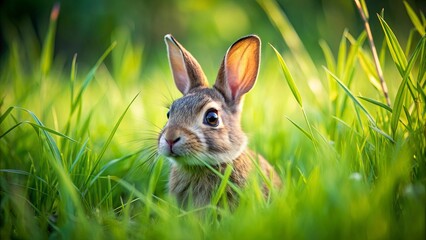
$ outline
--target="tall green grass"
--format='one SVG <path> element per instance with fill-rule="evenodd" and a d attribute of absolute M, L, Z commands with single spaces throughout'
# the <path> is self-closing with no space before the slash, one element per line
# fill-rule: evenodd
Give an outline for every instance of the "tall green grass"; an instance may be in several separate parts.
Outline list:
<path fill-rule="evenodd" d="M 230 167 L 221 176 L 223 180 L 209 205 L 202 209 L 180 209 L 166 190 L 168 162 L 155 154 L 156 134 L 165 120 L 164 104 L 179 96 L 172 83 L 166 60 L 153 71 L 152 77 L 139 82 L 142 47 L 126 40 L 127 31 L 117 31 L 116 39 L 92 67 L 78 66 L 78 55 L 69 60 L 69 65 L 53 56 L 54 40 L 59 6 L 53 8 L 46 38 L 39 48 L 33 48 L 37 41 L 30 32 L 20 36 L 14 28 L 9 29 L 8 52 L 0 67 L 0 153 L 1 211 L 0 232 L 2 239 L 18 238 L 131 239 L 236 239 L 320 238 L 383 239 L 396 238 L 423 239 L 425 235 L 426 169 L 426 54 L 425 17 L 406 4 L 407 15 L 414 25 L 404 47 L 382 13 L 376 16 L 383 30 L 372 35 L 385 37 L 378 54 L 388 86 L 391 105 L 387 104 L 364 31 L 355 37 L 349 29 L 343 32 L 336 56 L 325 41 L 318 42 L 325 55 L 326 67 L 316 67 L 317 62 L 309 56 L 296 32 L 276 3 L 271 0 L 259 0 L 260 5 L 280 32 L 287 47 L 285 51 L 264 45 L 262 71 L 255 89 L 246 97 L 243 115 L 243 127 L 249 135 L 251 147 L 262 154 L 278 169 L 285 187 L 265 200 L 258 179 L 269 176 L 253 176 L 246 189 L 237 189 L 241 200 L 240 206 L 232 214 L 226 207 L 217 209 L 216 204 L 227 202 L 222 193 L 228 184 Z M 108 56 L 112 58 L 110 68 L 103 63 Z M 171 81 L 159 82 L 163 77 Z"/>

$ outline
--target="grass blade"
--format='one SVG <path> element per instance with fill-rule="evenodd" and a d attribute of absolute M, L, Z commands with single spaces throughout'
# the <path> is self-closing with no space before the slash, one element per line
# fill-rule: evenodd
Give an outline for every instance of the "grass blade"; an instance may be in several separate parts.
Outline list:
<path fill-rule="evenodd" d="M 71 110 L 71 114 L 75 111 L 76 107 L 80 104 L 82 96 L 85 90 L 89 84 L 93 79 L 97 70 L 102 63 L 109 54 L 115 47 L 116 46 L 116 42 L 113 42 L 107 49 L 103 54 L 98 60 L 95 65 L 89 72 L 86 76 L 86 77 L 78 93 L 76 98 L 73 102 Z"/>
<path fill-rule="evenodd" d="M 369 113 L 367 110 L 358 100 L 346 86 L 341 82 L 337 76 L 336 76 L 326 68 L 324 66 L 324 68 L 328 74 L 330 74 L 336 81 L 345 92 L 350 98 L 354 103 L 357 106 L 364 112 L 371 124 L 376 125 L 374 119 Z"/>
<path fill-rule="evenodd" d="M 401 47 L 395 35 L 389 26 L 383 18 L 378 14 L 378 18 L 383 29 L 388 48 L 390 52 L 391 56 L 397 67 L 402 77 L 403 75 L 404 77 L 403 68 L 404 70 L 407 64 L 407 60 Z"/>
<path fill-rule="evenodd" d="M 426 44 L 423 44 L 422 51 L 421 49 L 419 68 L 417 79 L 417 85 L 422 86 L 419 88 L 423 88 L 424 89 L 426 85 L 426 79 L 425 75 L 426 71 Z M 423 36 L 423 39 L 426 38 L 426 36 Z"/>
<path fill-rule="evenodd" d="M 270 45 L 273 49 L 275 52 L 278 59 L 283 72 L 285 76 L 287 82 L 294 97 L 298 103 L 300 107 L 303 107 L 302 100 L 301 96 L 290 72 L 280 53 L 270 44 Z"/>
<path fill-rule="evenodd" d="M 311 57 L 308 53 L 304 47 L 303 43 L 288 19 L 285 13 L 281 9 L 275 0 L 256 0 L 262 8 L 281 34 L 284 41 L 286 43 L 300 68 L 308 79 L 318 76 L 317 70 L 313 62 Z"/>
<path fill-rule="evenodd" d="M 391 113 L 392 113 L 392 108 L 391 108 L 387 105 L 376 100 L 369 98 L 361 96 L 357 97 L 359 98 L 373 104 L 382 108 L 386 110 Z"/>
<path fill-rule="evenodd" d="M 336 67 L 335 66 L 336 62 L 334 58 L 333 54 L 328 44 L 323 40 L 322 39 L 319 43 L 320 46 L 323 52 L 323 54 L 325 58 L 327 64 L 327 68 L 334 72 Z"/>
<path fill-rule="evenodd" d="M 43 130 L 61 137 L 65 139 L 67 139 L 73 142 L 77 142 L 77 141 L 68 136 L 50 128 L 44 126 L 34 113 L 26 109 L 19 107 L 9 107 L 6 111 L 1 117 L 0 115 L 0 124 L 2 123 L 4 119 L 8 116 L 13 109 L 15 109 L 23 111 L 29 113 L 32 117 L 37 123 L 38 124 L 28 121 L 23 121 L 19 122 L 10 128 L 4 133 L 0 135 L 0 139 L 2 138 L 14 129 L 19 126 L 23 124 L 28 124 L 32 126 L 33 128 Z"/>
<path fill-rule="evenodd" d="M 75 54 L 72 61 L 70 77 L 70 98 L 71 108 L 72 106 L 74 97 L 74 93 L 75 81 L 77 73 L 77 54 Z"/>
<path fill-rule="evenodd" d="M 87 149 L 86 147 L 89 140 L 90 139 L 86 139 L 86 141 L 85 141 L 74 159 L 74 161 L 73 161 L 69 170 L 69 173 L 72 173 L 74 169 L 77 164 L 82 158 L 83 155 Z"/>
<path fill-rule="evenodd" d="M 71 219 L 75 216 L 79 216 L 79 221 L 85 222 L 84 214 L 83 213 L 81 203 L 76 191 L 76 188 L 71 179 L 65 170 L 63 166 L 63 162 L 62 155 L 56 143 L 52 137 L 49 133 L 50 132 L 48 128 L 46 128 L 34 113 L 28 110 L 21 108 L 17 108 L 29 113 L 37 124 L 32 123 L 33 128 L 39 130 L 43 135 L 51 153 L 54 159 L 48 157 L 49 165 L 54 169 L 56 177 L 57 175 L 60 183 L 58 191 L 62 199 L 63 199 L 67 214 L 67 218 Z"/>
<path fill-rule="evenodd" d="M 420 100 L 423 104 L 422 103 L 423 109 L 423 114 L 420 114 L 418 115 L 421 116 L 423 115 L 423 119 L 424 118 L 426 114 L 425 115 L 426 111 L 426 93 L 425 88 L 422 88 L 418 87 L 418 89 L 419 95 L 421 100 Z M 420 106 L 418 110 L 421 111 L 421 110 Z M 422 117 L 419 118 L 422 119 Z"/>
<path fill-rule="evenodd" d="M 414 26 L 421 36 L 424 36 L 425 34 L 425 28 L 422 24 L 420 20 L 416 14 L 410 6 L 405 0 L 404 3 L 407 13 L 409 16 Z"/>
<path fill-rule="evenodd" d="M 394 139 L 376 126 L 370 126 L 371 129 L 378 133 L 382 136 L 389 140 L 390 142 L 395 143 Z"/>
<path fill-rule="evenodd" d="M 61 165 L 62 165 L 62 156 L 56 143 L 52 137 L 48 132 L 51 132 L 50 129 L 46 128 L 42 122 L 39 119 L 33 112 L 26 109 L 20 107 L 16 107 L 16 109 L 19 109 L 28 113 L 33 119 L 36 123 L 36 124 L 29 122 L 32 127 L 36 130 L 41 130 L 41 131 L 46 138 L 49 148 L 55 160 Z M 57 132 L 53 130 L 52 130 L 52 132 Z"/>
<path fill-rule="evenodd" d="M 13 106 L 11 107 L 9 107 L 0 117 L 0 126 L 1 124 L 4 120 L 10 113 L 14 108 Z"/>
<path fill-rule="evenodd" d="M 106 142 L 103 146 L 98 156 L 88 177 L 85 184 L 86 185 L 89 180 L 96 170 L 97 166 L 99 165 L 100 161 L 102 158 L 113 138 L 120 124 L 130 107 L 139 95 L 139 92 L 132 100 L 128 105 L 125 110 L 121 115 L 110 134 Z M 89 187 L 86 188 L 85 193 L 87 192 Z"/>
<path fill-rule="evenodd" d="M 358 59 L 360 64 L 364 71 L 367 75 L 370 82 L 376 90 L 377 89 L 380 93 L 381 91 L 381 85 L 379 81 L 378 80 L 377 72 L 375 71 L 374 64 L 368 57 L 366 52 L 365 52 L 361 49 L 359 49 L 358 54 Z"/>
<path fill-rule="evenodd" d="M 351 74 L 352 75 L 355 68 L 355 63 L 356 57 L 358 54 L 360 48 L 363 44 L 364 43 L 367 36 L 366 32 L 364 30 L 358 37 L 356 41 L 350 33 L 346 32 L 345 37 L 347 37 L 351 44 L 349 51 L 349 52 L 346 59 L 344 69 L 343 67 L 342 71 L 341 79 L 345 82 L 349 82 L 349 78 L 351 78 Z"/>
<path fill-rule="evenodd" d="M 389 26 L 383 18 L 379 15 L 377 15 L 379 19 L 381 25 L 385 34 L 385 37 L 389 51 L 394 62 L 402 78 L 406 77 L 405 76 L 405 71 L 407 64 L 407 60 L 403 50 L 402 49 L 395 35 Z M 413 88 L 414 88 L 413 84 L 411 80 L 410 73 L 407 77 L 408 88 L 409 88 L 411 95 L 415 98 L 414 92 Z"/>
<path fill-rule="evenodd" d="M 362 10 L 366 17 L 366 19 L 369 19 L 369 15 L 368 11 L 367 6 L 365 3 L 365 0 L 360 0 L 360 2 Z M 355 0 L 356 2 L 359 0 Z"/>
<path fill-rule="evenodd" d="M 154 193 L 156 187 L 162 171 L 164 162 L 163 158 L 160 158 L 157 160 L 152 173 L 151 176 L 149 183 L 148 192 L 150 194 Z"/>
<path fill-rule="evenodd" d="M 336 73 L 340 76 L 344 75 L 343 74 L 343 70 L 345 65 L 346 60 L 347 48 L 347 42 L 346 35 L 348 34 L 348 30 L 346 29 L 345 29 L 342 35 L 339 45 L 338 55 L 337 60 L 337 71 Z M 330 70 L 332 70 L 331 68 Z"/>
<path fill-rule="evenodd" d="M 163 165 L 164 161 L 163 158 L 159 158 L 156 162 L 153 170 L 151 174 L 150 173 L 150 177 L 148 185 L 148 189 L 146 193 L 146 194 L 148 197 L 153 196 L 156 187 L 162 171 L 163 169 Z M 152 201 L 148 201 L 147 203 L 146 201 L 146 217 L 148 218 L 151 211 L 152 203 Z"/>
<path fill-rule="evenodd" d="M 155 213 L 159 215 L 160 217 L 164 218 L 169 215 L 168 214 L 164 209 L 163 209 L 159 207 L 155 204 L 152 204 L 152 202 L 151 198 L 146 196 L 142 193 L 134 186 L 124 180 L 114 176 L 110 176 L 110 179 L 115 181 L 137 197 L 142 203 L 147 204 L 149 201 L 151 206 L 150 210 Z"/>
<path fill-rule="evenodd" d="M 336 65 L 334 57 L 332 52 L 330 48 L 326 42 L 322 40 L 321 42 L 320 40 L 320 46 L 322 50 L 327 64 L 327 68 L 334 72 L 335 72 Z M 329 76 L 328 75 L 329 91 L 329 97 L 332 102 L 334 102 L 337 98 L 337 87 L 335 81 Z"/>
<path fill-rule="evenodd" d="M 67 139 L 73 142 L 77 142 L 77 141 L 61 133 L 50 128 L 46 127 L 42 125 L 36 124 L 32 122 L 28 121 L 23 121 L 16 124 L 7 130 L 6 132 L 1 135 L 0 134 L 0 139 L 7 135 L 10 132 L 14 129 L 18 127 L 23 124 L 27 124 L 31 125 L 34 129 L 37 129 L 49 132 L 61 137 L 65 139 Z"/>
<path fill-rule="evenodd" d="M 366 34 L 364 30 L 358 37 L 355 41 L 355 39 L 350 33 L 346 32 L 345 31 L 345 36 L 349 41 L 351 44 L 348 55 L 347 56 L 344 64 L 342 64 L 343 70 L 342 68 L 342 73 L 340 78 L 342 82 L 346 84 L 348 88 L 349 88 L 352 83 L 355 71 L 355 63 L 357 54 L 359 51 L 358 49 L 361 47 L 364 42 L 366 38 Z M 346 109 L 348 95 L 344 95 L 342 102 L 340 106 L 340 110 L 338 114 L 336 111 L 335 115 L 343 116 Z M 338 85 L 337 84 L 337 83 L 333 80 L 334 84 Z"/>
<path fill-rule="evenodd" d="M 202 161 L 202 164 L 206 167 L 216 175 L 222 179 L 222 180 L 224 179 L 224 175 L 220 172 L 217 170 L 212 166 L 206 162 L 204 161 Z M 242 192 L 240 188 L 235 184 L 231 182 L 228 181 L 228 186 L 233 189 L 232 190 L 236 192 L 238 196 L 242 196 Z"/>
<path fill-rule="evenodd" d="M 306 136 L 312 141 L 313 141 L 313 138 L 310 133 L 309 133 L 296 123 L 288 117 L 286 115 L 285 117 L 296 127 Z"/>
<path fill-rule="evenodd" d="M 60 4 L 56 3 L 53 8 L 51 12 L 49 25 L 47 35 L 44 42 L 42 51 L 41 55 L 40 66 L 43 76 L 46 76 L 50 70 L 50 69 L 52 62 L 53 57 L 54 45 L 56 30 L 57 20 L 60 10 Z"/>
<path fill-rule="evenodd" d="M 393 134 L 393 136 L 396 132 L 398 126 L 400 114 L 402 110 L 404 99 L 405 101 L 405 86 L 407 85 L 407 81 L 409 81 L 409 76 L 414 65 L 420 52 L 422 52 L 423 45 L 425 44 L 426 37 L 423 37 L 419 43 L 414 51 L 412 56 L 409 60 L 408 65 L 406 69 L 404 69 L 404 76 L 402 81 L 398 89 L 397 96 L 396 94 L 395 100 L 395 104 L 393 110 L 391 121 L 391 127 Z"/>
<path fill-rule="evenodd" d="M 47 185 L 45 186 L 49 186 L 49 183 L 44 179 L 38 176 L 26 171 L 15 169 L 0 169 L 0 172 L 15 174 L 29 176 L 33 177 L 45 184 Z"/>
<path fill-rule="evenodd" d="M 225 190 L 228 184 L 232 171 L 233 170 L 231 165 L 227 165 L 227 166 L 223 175 L 223 177 L 221 180 L 221 182 L 217 190 L 212 199 L 212 205 L 216 206 L 219 202 L 222 196 L 226 195 L 225 192 Z"/>
<path fill-rule="evenodd" d="M 407 119 L 408 124 L 407 125 L 409 131 L 413 131 L 413 121 L 410 113 L 408 109 L 404 106 L 403 109 Z"/>
<path fill-rule="evenodd" d="M 124 160 L 126 160 L 133 156 L 131 155 L 127 155 L 120 158 L 109 161 L 108 163 L 102 166 L 102 167 L 96 175 L 90 182 L 88 188 L 90 188 L 96 181 L 97 180 L 101 177 L 101 175 L 111 167 Z"/>
<path fill-rule="evenodd" d="M 408 56 L 410 54 L 412 42 L 414 41 L 414 37 L 416 34 L 416 30 L 414 29 L 413 28 L 410 32 L 409 37 L 408 37 L 406 46 L 405 51 L 405 55 Z"/>

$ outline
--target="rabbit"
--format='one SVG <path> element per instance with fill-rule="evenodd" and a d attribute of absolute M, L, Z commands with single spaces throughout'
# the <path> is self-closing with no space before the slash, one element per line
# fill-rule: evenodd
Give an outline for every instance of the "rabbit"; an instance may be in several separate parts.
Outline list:
<path fill-rule="evenodd" d="M 169 193 L 176 198 L 179 205 L 186 206 L 190 203 L 197 207 L 209 205 L 213 194 L 221 182 L 221 177 L 214 173 L 206 164 L 223 174 L 228 165 L 232 165 L 232 172 L 229 179 L 233 184 L 240 188 L 244 187 L 252 171 L 256 169 L 254 161 L 258 161 L 258 164 L 266 177 L 272 177 L 271 181 L 275 187 L 279 188 L 282 183 L 274 168 L 260 155 L 247 148 L 247 138 L 241 128 L 240 121 L 244 96 L 254 85 L 258 74 L 260 62 L 260 39 L 255 34 L 243 37 L 234 43 L 227 51 L 219 70 L 215 84 L 210 89 L 205 75 L 198 62 L 172 35 L 168 34 L 164 37 L 167 48 L 169 61 L 175 84 L 183 96 L 173 102 L 167 114 L 168 120 L 158 137 L 158 153 L 168 158 L 171 163 L 171 167 L 169 179 Z M 238 204 L 238 195 L 229 185 L 226 189 L 227 204 L 234 209 Z M 268 189 L 264 183 L 263 190 L 264 195 L 268 196 Z"/>

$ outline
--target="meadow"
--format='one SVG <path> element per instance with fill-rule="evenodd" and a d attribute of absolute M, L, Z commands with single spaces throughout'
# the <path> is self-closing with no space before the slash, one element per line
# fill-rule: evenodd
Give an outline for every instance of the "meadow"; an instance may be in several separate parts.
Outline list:
<path fill-rule="evenodd" d="M 8 28 L 6 42 L 8 49 L 0 63 L 0 239 L 322 239 L 423 239 L 426 235 L 426 22 L 425 14 L 404 1 L 403 16 L 411 25 L 407 35 L 396 32 L 386 17 L 386 9 L 378 13 L 369 11 L 364 1 L 360 1 L 360 9 L 354 8 L 360 21 L 377 22 L 379 27 L 355 33 L 350 29 L 331 33 L 341 39 L 336 48 L 325 40 L 317 39 L 319 51 L 325 61 L 319 61 L 305 47 L 295 28 L 277 3 L 272 0 L 258 0 L 258 6 L 270 20 L 270 27 L 276 29 L 278 34 L 273 41 L 262 37 L 262 61 L 259 78 L 253 90 L 245 96 L 242 125 L 249 138 L 249 146 L 264 156 L 277 170 L 284 184 L 283 189 L 275 189 L 267 200 L 261 193 L 261 174 L 254 174 L 247 187 L 239 191 L 240 206 L 233 212 L 216 204 L 224 199 L 222 186 L 215 192 L 211 205 L 201 208 L 181 209 L 167 191 L 169 161 L 156 154 L 157 135 L 167 120 L 166 115 L 171 102 L 181 96 L 173 82 L 165 51 L 149 60 L 143 58 L 144 47 L 132 41 L 129 31 L 117 31 L 112 37 L 111 45 L 103 52 L 95 53 L 97 59 L 90 64 L 79 64 L 79 53 L 68 59 L 55 55 L 55 35 L 62 25 L 57 21 L 61 14 L 59 5 L 54 5 L 41 44 L 31 30 Z M 194 50 L 194 55 L 201 63 L 212 83 L 221 58 L 207 60 L 211 55 Z M 194 48 L 189 42 L 197 42 L 197 36 L 179 40 L 191 53 Z M 144 60 L 154 62 L 155 66 L 145 70 L 140 69 Z M 230 183 L 226 174 L 221 176 L 224 186 Z M 225 54 L 225 48 L 211 51 Z M 372 49 L 371 40 L 377 45 Z"/>

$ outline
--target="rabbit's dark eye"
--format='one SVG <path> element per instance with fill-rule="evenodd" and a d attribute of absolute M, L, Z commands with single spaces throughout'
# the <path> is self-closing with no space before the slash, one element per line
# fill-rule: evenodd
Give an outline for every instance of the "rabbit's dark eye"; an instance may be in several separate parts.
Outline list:
<path fill-rule="evenodd" d="M 219 120 L 218 111 L 215 109 L 208 109 L 206 113 L 204 118 L 204 122 L 203 123 L 213 127 L 217 127 L 219 124 Z"/>
<path fill-rule="evenodd" d="M 167 117 L 169 120 L 170 115 L 170 111 L 168 111 L 167 113 Z"/>

